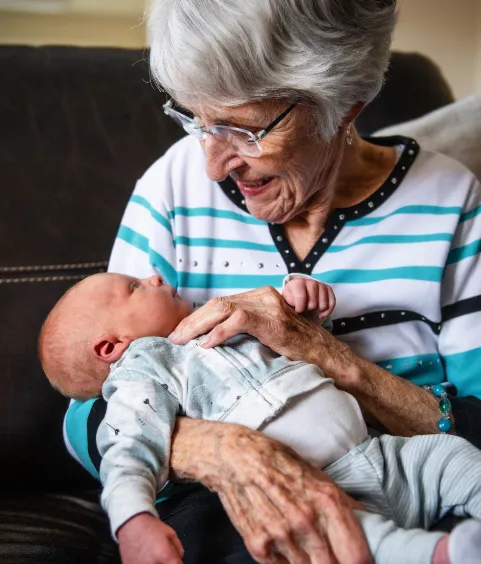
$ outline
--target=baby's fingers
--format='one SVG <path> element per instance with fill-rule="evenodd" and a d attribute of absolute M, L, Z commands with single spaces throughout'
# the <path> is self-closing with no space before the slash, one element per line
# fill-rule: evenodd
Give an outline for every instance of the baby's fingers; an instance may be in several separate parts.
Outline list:
<path fill-rule="evenodd" d="M 283 291 L 283 296 L 286 300 L 289 305 L 295 308 L 296 313 L 303 313 L 306 309 L 309 297 L 306 287 L 306 280 L 302 279 L 293 279 L 286 285 Z"/>
<path fill-rule="evenodd" d="M 174 533 L 171 538 L 171 542 L 176 550 L 180 558 L 182 559 L 184 555 L 184 550 L 181 542 L 176 533 L 174 531 Z"/>
<path fill-rule="evenodd" d="M 328 317 L 333 311 L 335 307 L 336 301 L 334 293 L 331 287 L 325 284 L 321 284 L 319 288 L 318 296 L 319 302 L 319 317 L 324 318 Z"/>

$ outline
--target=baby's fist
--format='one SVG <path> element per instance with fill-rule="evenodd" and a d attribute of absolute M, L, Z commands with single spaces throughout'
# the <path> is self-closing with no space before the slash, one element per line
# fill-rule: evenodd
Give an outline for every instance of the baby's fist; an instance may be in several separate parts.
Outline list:
<path fill-rule="evenodd" d="M 119 548 L 123 564 L 182 564 L 184 552 L 182 545 L 175 531 L 156 517 L 147 513 L 142 513 L 135 516 L 124 524 L 118 531 Z"/>
<path fill-rule="evenodd" d="M 301 313 L 305 311 L 319 311 L 319 318 L 327 318 L 332 312 L 336 304 L 334 293 L 331 287 L 327 285 L 310 278 L 293 278 L 287 282 L 283 290 L 283 296 L 289 305 L 295 308 L 296 313 Z"/>

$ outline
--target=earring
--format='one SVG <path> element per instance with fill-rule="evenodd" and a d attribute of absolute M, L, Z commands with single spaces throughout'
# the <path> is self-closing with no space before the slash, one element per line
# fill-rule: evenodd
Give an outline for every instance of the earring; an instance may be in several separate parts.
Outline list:
<path fill-rule="evenodd" d="M 346 130 L 346 140 L 348 145 L 351 146 L 353 141 L 353 134 L 352 121 L 348 126 Z"/>

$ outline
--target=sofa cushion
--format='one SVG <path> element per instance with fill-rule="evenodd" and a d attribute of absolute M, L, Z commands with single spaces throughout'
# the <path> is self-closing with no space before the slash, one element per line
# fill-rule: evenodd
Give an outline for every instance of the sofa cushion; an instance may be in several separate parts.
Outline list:
<path fill-rule="evenodd" d="M 49 494 L 38 493 L 9 496 L 3 496 L 0 500 L 0 563 L 12 564 L 120 564 L 118 548 L 111 538 L 107 519 L 97 502 L 97 494 L 83 491 L 73 495 Z"/>

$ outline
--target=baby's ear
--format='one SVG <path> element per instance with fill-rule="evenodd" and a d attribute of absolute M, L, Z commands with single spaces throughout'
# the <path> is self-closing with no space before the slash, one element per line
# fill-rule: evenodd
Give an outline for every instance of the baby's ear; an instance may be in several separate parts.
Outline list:
<path fill-rule="evenodd" d="M 131 343 L 133 339 L 128 337 L 118 337 L 111 335 L 105 334 L 95 341 L 93 348 L 94 355 L 101 361 L 111 364 L 119 359 Z"/>

